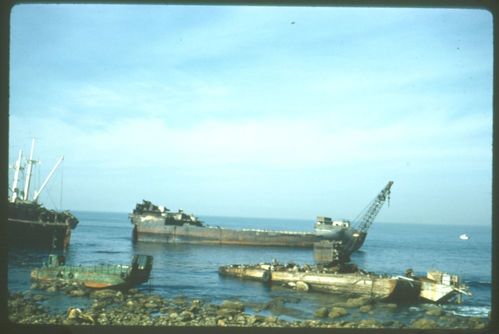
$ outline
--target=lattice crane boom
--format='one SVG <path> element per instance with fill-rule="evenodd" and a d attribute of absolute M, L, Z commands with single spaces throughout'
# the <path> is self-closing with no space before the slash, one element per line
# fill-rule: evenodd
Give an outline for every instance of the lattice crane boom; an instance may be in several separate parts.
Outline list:
<path fill-rule="evenodd" d="M 371 202 L 359 215 L 354 221 L 355 227 L 356 225 L 356 230 L 363 232 L 367 232 L 383 205 L 385 201 L 390 199 L 390 191 L 393 181 L 389 181 L 388 183 L 381 191 Z"/>

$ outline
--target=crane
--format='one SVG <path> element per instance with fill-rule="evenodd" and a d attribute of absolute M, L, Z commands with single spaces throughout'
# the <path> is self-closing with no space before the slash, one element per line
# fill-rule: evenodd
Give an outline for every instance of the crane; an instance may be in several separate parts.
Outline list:
<path fill-rule="evenodd" d="M 359 215 L 354 221 L 355 229 L 360 232 L 366 233 L 372 224 L 386 200 L 390 201 L 390 191 L 393 181 L 389 181 L 388 183 L 381 191 L 368 205 Z"/>

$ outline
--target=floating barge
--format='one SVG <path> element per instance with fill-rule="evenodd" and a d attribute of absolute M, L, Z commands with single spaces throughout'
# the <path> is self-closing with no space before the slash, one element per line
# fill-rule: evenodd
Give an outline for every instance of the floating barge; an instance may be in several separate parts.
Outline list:
<path fill-rule="evenodd" d="M 65 260 L 64 256 L 51 254 L 43 267 L 34 269 L 30 272 L 32 281 L 78 283 L 90 288 L 100 289 L 105 288 L 126 289 L 138 284 L 148 281 L 152 267 L 153 257 L 148 255 L 136 255 L 133 257 L 130 265 L 117 265 L 101 264 L 90 266 L 75 266 L 65 265 Z"/>
<path fill-rule="evenodd" d="M 47 209 L 38 202 L 39 197 L 43 190 L 63 159 L 63 157 L 60 158 L 47 177 L 38 191 L 34 191 L 34 196 L 30 197 L 30 188 L 32 177 L 32 173 L 33 165 L 38 162 L 33 159 L 34 140 L 33 139 L 30 156 L 25 165 L 22 162 L 22 151 L 19 152 L 19 156 L 14 166 L 14 176 L 8 206 L 8 219 L 7 232 L 8 236 L 7 240 L 10 248 L 33 248 L 56 249 L 65 249 L 70 245 L 71 231 L 78 225 L 78 220 L 70 211 L 57 211 Z M 21 188 L 19 176 L 21 170 L 26 170 L 26 175 L 23 188 Z"/>
<path fill-rule="evenodd" d="M 266 246 L 301 247 L 312 248 L 314 243 L 323 240 L 340 240 L 348 251 L 353 252 L 361 247 L 367 235 L 367 231 L 374 220 L 385 201 L 389 196 L 390 188 L 394 182 L 390 181 L 381 192 L 377 195 L 357 222 L 356 228 L 352 228 L 349 221 L 334 221 L 327 217 L 318 217 L 313 232 L 283 231 L 256 229 L 232 229 L 206 225 L 195 216 L 191 214 L 187 214 L 181 210 L 173 212 L 162 206 L 157 206 L 146 200 L 138 204 L 129 216 L 134 227 L 133 232 L 133 239 L 137 241 L 175 243 L 186 243 L 219 245 L 226 244 L 233 245 Z"/>

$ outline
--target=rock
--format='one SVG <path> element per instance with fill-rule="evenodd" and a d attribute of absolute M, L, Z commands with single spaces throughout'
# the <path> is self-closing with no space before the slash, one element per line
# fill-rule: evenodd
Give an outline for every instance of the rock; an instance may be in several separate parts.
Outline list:
<path fill-rule="evenodd" d="M 380 306 L 387 309 L 391 310 L 395 310 L 398 307 L 397 304 L 393 303 L 379 303 Z"/>
<path fill-rule="evenodd" d="M 301 291 L 305 292 L 309 291 L 309 285 L 306 283 L 301 281 L 297 281 L 299 282 L 296 282 L 296 286 L 295 287 L 297 291 Z"/>
<path fill-rule="evenodd" d="M 69 308 L 67 312 L 67 320 L 74 321 L 78 323 L 82 323 L 95 324 L 93 317 L 88 314 L 84 313 L 81 309 L 77 308 Z"/>
<path fill-rule="evenodd" d="M 426 310 L 426 315 L 429 316 L 439 317 L 442 316 L 443 312 L 442 309 L 438 308 L 431 309 L 427 311 Z"/>
<path fill-rule="evenodd" d="M 348 313 L 345 308 L 339 307 L 333 307 L 328 314 L 329 318 L 338 318 L 347 315 Z"/>
<path fill-rule="evenodd" d="M 242 312 L 244 311 L 244 304 L 238 301 L 234 301 L 226 300 L 221 304 L 220 308 L 235 310 Z"/>
<path fill-rule="evenodd" d="M 346 307 L 350 308 L 354 308 L 369 304 L 373 303 L 370 297 L 359 297 L 357 298 L 349 298 L 346 303 Z"/>
<path fill-rule="evenodd" d="M 323 318 L 327 317 L 329 312 L 327 307 L 321 307 L 315 311 L 314 316 L 319 318 Z"/>
<path fill-rule="evenodd" d="M 382 323 L 379 322 L 379 321 L 372 319 L 364 319 L 360 321 L 357 327 L 360 328 L 378 328 L 383 327 Z"/>
<path fill-rule="evenodd" d="M 46 291 L 49 292 L 54 292 L 58 291 L 57 287 L 54 285 L 50 286 L 49 286 Z"/>
<path fill-rule="evenodd" d="M 184 311 L 180 313 L 179 318 L 183 321 L 185 321 L 192 320 L 194 317 L 193 313 L 188 311 Z"/>
<path fill-rule="evenodd" d="M 257 322 L 257 318 L 255 316 L 251 315 L 252 316 L 248 316 L 248 318 L 246 320 L 248 325 L 250 325 L 250 326 L 256 323 Z"/>
<path fill-rule="evenodd" d="M 42 295 L 34 295 L 33 298 L 34 301 L 41 301 L 46 300 L 46 297 Z"/>
<path fill-rule="evenodd" d="M 87 296 L 89 294 L 88 291 L 87 291 L 83 289 L 76 289 L 69 291 L 69 295 L 75 297 L 80 297 Z"/>
<path fill-rule="evenodd" d="M 371 305 L 364 305 L 360 307 L 359 310 L 361 312 L 367 313 L 368 312 L 372 310 L 373 308 L 373 306 Z"/>
<path fill-rule="evenodd" d="M 278 317 L 274 316 L 269 316 L 265 318 L 265 322 L 269 324 L 274 324 L 278 321 Z"/>
<path fill-rule="evenodd" d="M 411 327 L 419 329 L 433 329 L 437 327 L 437 323 L 434 320 L 422 318 L 413 321 L 410 326 Z"/>
<path fill-rule="evenodd" d="M 115 297 L 116 295 L 116 291 L 109 289 L 105 289 L 101 290 L 97 290 L 92 293 L 92 297 L 98 299 L 111 299 Z"/>
<path fill-rule="evenodd" d="M 222 327 L 226 326 L 226 324 L 224 320 L 223 319 L 219 319 L 217 322 L 217 326 L 221 326 Z"/>

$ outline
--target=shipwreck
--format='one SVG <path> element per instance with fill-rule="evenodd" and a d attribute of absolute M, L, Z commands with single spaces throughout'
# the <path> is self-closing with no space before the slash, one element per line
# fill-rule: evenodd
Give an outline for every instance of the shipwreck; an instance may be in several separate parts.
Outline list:
<path fill-rule="evenodd" d="M 129 216 L 133 225 L 133 240 L 151 242 L 211 244 L 216 245 L 226 244 L 256 246 L 269 246 L 302 247 L 312 248 L 315 242 L 323 240 L 338 240 L 343 242 L 343 247 L 350 252 L 358 250 L 363 244 L 366 238 L 368 230 L 386 200 L 389 199 L 390 189 L 394 182 L 390 181 L 359 216 L 354 222 L 356 226 L 345 220 L 340 221 L 325 217 L 318 217 L 314 232 L 265 230 L 261 229 L 233 229 L 207 225 L 192 214 L 188 214 L 181 210 L 177 212 L 171 211 L 163 206 L 158 206 L 146 200 L 138 204 Z"/>
<path fill-rule="evenodd" d="M 42 267 L 31 270 L 31 277 L 32 281 L 48 282 L 58 282 L 77 283 L 89 288 L 100 289 L 104 288 L 127 289 L 135 285 L 148 281 L 152 269 L 153 257 L 149 255 L 134 255 L 130 265 L 122 265 L 100 264 L 88 266 L 82 266 L 66 265 L 64 255 L 50 254 L 47 262 Z"/>
<path fill-rule="evenodd" d="M 35 142 L 33 138 L 29 159 L 24 164 L 22 157 L 22 149 L 20 152 L 17 160 L 14 165 L 13 183 L 8 205 L 8 221 L 7 230 L 9 247 L 57 249 L 63 249 L 67 248 L 70 242 L 71 232 L 78 224 L 78 220 L 70 211 L 61 211 L 49 210 L 39 203 L 39 197 L 42 192 L 59 166 L 63 159 L 63 156 L 61 156 L 38 190 L 34 192 L 33 196 L 30 196 L 30 189 L 32 180 L 33 166 L 38 162 L 33 159 L 34 144 Z M 20 180 L 20 175 L 21 171 L 25 171 L 24 187 L 22 187 Z"/>
<path fill-rule="evenodd" d="M 314 245 L 314 255 L 316 263 L 311 265 L 281 264 L 276 261 L 251 265 L 236 264 L 219 267 L 219 275 L 233 277 L 245 280 L 255 280 L 267 284 L 278 284 L 302 291 L 323 292 L 342 295 L 367 297 L 373 300 L 378 301 L 427 302 L 443 303 L 455 300 L 460 303 L 462 294 L 470 295 L 467 287 L 459 281 L 458 276 L 435 272 L 428 273 L 428 277 L 418 277 L 413 275 L 411 271 L 406 272 L 406 275 L 392 276 L 367 272 L 358 268 L 355 264 L 350 262 L 349 254 L 342 246 L 340 241 L 322 241 Z"/>

